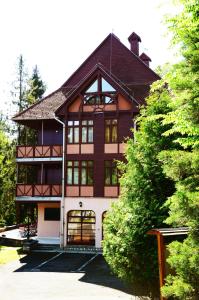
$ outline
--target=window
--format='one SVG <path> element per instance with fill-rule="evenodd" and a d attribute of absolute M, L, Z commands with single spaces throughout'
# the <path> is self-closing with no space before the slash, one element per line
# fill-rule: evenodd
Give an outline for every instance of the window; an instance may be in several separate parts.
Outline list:
<path fill-rule="evenodd" d="M 98 82 L 96 79 L 87 90 L 86 92 L 88 93 L 97 92 L 98 88 Z"/>
<path fill-rule="evenodd" d="M 60 219 L 60 208 L 45 208 L 44 211 L 44 220 L 47 221 L 59 221 Z"/>
<path fill-rule="evenodd" d="M 67 161 L 67 184 L 70 185 L 93 185 L 93 161 Z"/>
<path fill-rule="evenodd" d="M 101 78 L 102 91 L 105 92 L 115 92 L 115 89 L 103 78 Z"/>
<path fill-rule="evenodd" d="M 117 120 L 115 119 L 111 119 L 109 120 L 105 120 L 105 143 L 117 143 L 118 139 L 118 137 L 117 130 L 118 132 Z"/>
<path fill-rule="evenodd" d="M 82 123 L 82 143 L 93 143 L 93 120 L 83 120 Z"/>
<path fill-rule="evenodd" d="M 103 77 L 99 76 L 98 77 L 98 78 L 88 87 L 84 93 L 85 95 L 84 100 L 84 104 L 89 105 L 98 105 L 111 104 L 115 104 L 116 96 L 116 91 L 112 85 L 106 81 Z"/>
<path fill-rule="evenodd" d="M 67 242 L 68 244 L 91 245 L 95 245 L 95 214 L 93 211 L 89 210 L 74 210 L 68 212 L 67 229 Z"/>
<path fill-rule="evenodd" d="M 71 144 L 76 144 L 80 142 L 85 143 L 93 143 L 93 120 L 84 120 L 80 122 L 78 121 L 68 121 L 68 143 Z"/>
<path fill-rule="evenodd" d="M 67 161 L 67 184 L 72 185 L 78 185 L 79 183 L 79 161 Z"/>
<path fill-rule="evenodd" d="M 79 143 L 79 121 L 68 121 L 68 143 L 70 144 Z"/>
<path fill-rule="evenodd" d="M 93 185 L 93 161 L 81 161 L 81 185 Z"/>
<path fill-rule="evenodd" d="M 115 161 L 105 161 L 105 185 L 107 186 L 111 186 L 118 185 L 118 173 L 116 163 Z"/>

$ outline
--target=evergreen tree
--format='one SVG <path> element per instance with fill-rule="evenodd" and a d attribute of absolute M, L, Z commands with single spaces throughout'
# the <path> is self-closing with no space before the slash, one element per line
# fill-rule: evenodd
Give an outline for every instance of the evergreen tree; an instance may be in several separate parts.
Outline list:
<path fill-rule="evenodd" d="M 13 100 L 13 104 L 17 106 L 18 113 L 22 111 L 41 99 L 46 89 L 46 87 L 41 78 L 39 74 L 38 67 L 36 66 L 34 67 L 33 72 L 30 78 L 28 80 L 28 73 L 27 75 L 24 59 L 22 55 L 20 55 L 17 61 L 17 78 L 14 84 L 14 91 L 12 92 Z M 36 141 L 35 131 L 22 125 L 17 125 L 18 144 L 34 144 Z"/>
<path fill-rule="evenodd" d="M 167 178 L 162 171 L 162 163 L 158 160 L 158 155 L 161 150 L 173 148 L 172 138 L 161 135 L 169 129 L 170 125 L 162 125 L 162 121 L 163 115 L 170 111 L 169 105 L 170 101 L 170 94 L 163 80 L 154 83 L 150 96 L 147 100 L 147 107 L 141 109 L 141 115 L 138 120 L 139 130 L 134 133 L 136 142 L 130 139 L 127 144 L 126 159 L 126 164 L 120 164 L 120 168 L 124 172 L 120 180 L 121 190 L 121 195 L 119 200 L 107 214 L 104 226 L 105 238 L 103 244 L 103 250 L 105 258 L 115 273 L 123 279 L 131 282 L 135 286 L 140 284 L 148 288 L 148 294 L 153 288 L 157 291 L 158 276 L 157 253 L 157 247 L 154 239 L 147 235 L 147 231 L 153 228 L 162 227 L 167 214 L 167 210 L 164 204 L 166 200 L 174 191 L 174 186 L 171 180 Z"/>
<path fill-rule="evenodd" d="M 183 11 L 174 18 L 170 20 L 170 27 L 174 34 L 173 38 L 174 42 L 180 45 L 181 53 L 183 60 L 178 64 L 174 66 L 170 76 L 170 85 L 172 89 L 173 99 L 171 112 L 165 116 L 164 124 L 172 124 L 172 128 L 164 134 L 170 136 L 177 133 L 178 137 L 175 142 L 180 145 L 182 149 L 173 151 L 171 150 L 164 152 L 160 155 L 160 159 L 164 162 L 164 170 L 166 175 L 176 182 L 176 192 L 171 196 L 167 202 L 170 210 L 167 222 L 175 226 L 189 226 L 190 231 L 187 238 L 182 243 L 178 242 L 171 243 L 169 247 L 170 255 L 168 261 L 176 273 L 167 277 L 166 284 L 163 290 L 165 296 L 173 296 L 179 299 L 199 299 L 199 198 L 199 0 L 194 0 L 188 1 L 182 0 L 178 2 L 184 5 Z"/>
<path fill-rule="evenodd" d="M 46 87 L 41 78 L 39 74 L 38 68 L 37 65 L 36 65 L 33 70 L 32 76 L 31 77 L 28 81 L 28 88 L 26 92 L 26 96 L 27 106 L 29 106 L 41 99 L 46 90 Z"/>
<path fill-rule="evenodd" d="M 26 71 L 24 59 L 21 53 L 17 60 L 17 68 L 16 66 L 17 77 L 14 83 L 14 89 L 11 93 L 13 97 L 13 104 L 17 106 L 17 111 L 20 112 L 26 107 L 26 101 L 25 96 L 26 92 L 27 80 L 27 73 Z"/>
<path fill-rule="evenodd" d="M 14 223 L 16 219 L 15 214 L 15 205 L 14 201 L 15 193 L 15 171 L 16 167 L 15 162 L 15 156 L 14 151 L 15 141 L 10 141 L 8 137 L 6 136 L 6 132 L 8 128 L 5 122 L 1 116 L 0 123 L 0 164 L 1 168 L 0 177 L 0 227 L 3 225 L 10 225 Z"/>
<path fill-rule="evenodd" d="M 16 79 L 13 84 L 13 89 L 11 92 L 11 93 L 13 100 L 13 104 L 17 107 L 16 110 L 17 112 L 21 112 L 26 106 L 26 102 L 25 98 L 27 83 L 27 73 L 26 71 L 24 59 L 22 55 L 20 55 L 17 59 L 16 75 Z M 24 133 L 23 132 L 24 130 L 22 125 L 18 124 L 16 128 L 13 129 L 13 133 L 17 133 L 18 144 L 20 144 L 22 142 Z"/>
<path fill-rule="evenodd" d="M 33 70 L 33 72 L 30 78 L 27 82 L 27 88 L 25 94 L 25 104 L 26 108 L 40 100 L 45 92 L 46 88 L 46 87 L 41 78 L 39 74 L 38 68 L 36 64 Z M 25 144 L 29 144 L 33 145 L 37 142 L 37 138 L 36 133 L 33 129 L 27 127 L 23 127 L 22 137 L 21 139 L 21 143 Z"/>

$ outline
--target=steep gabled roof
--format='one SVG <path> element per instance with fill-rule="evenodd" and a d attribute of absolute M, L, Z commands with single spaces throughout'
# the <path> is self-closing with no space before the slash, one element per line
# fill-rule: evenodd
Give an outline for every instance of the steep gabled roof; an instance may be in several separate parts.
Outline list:
<path fill-rule="evenodd" d="M 60 88 L 40 101 L 31 106 L 27 109 L 13 117 L 13 121 L 46 119 L 53 119 L 54 114 L 77 88 L 81 84 L 82 80 L 85 80 L 95 67 L 97 65 L 101 65 L 102 69 L 108 73 L 111 78 L 115 80 L 124 91 L 133 98 L 134 90 L 136 90 L 135 94 L 139 96 L 142 101 L 139 101 L 135 96 L 133 100 L 143 104 L 143 100 L 148 90 L 149 85 L 160 78 L 157 74 L 146 65 L 141 59 L 125 46 L 120 41 L 114 34 L 109 34 L 105 39 L 82 64 L 69 78 Z"/>
<path fill-rule="evenodd" d="M 63 104 L 56 110 L 56 113 L 59 113 L 61 110 L 67 103 L 70 104 L 73 99 L 78 95 L 85 86 L 85 84 L 89 85 L 89 79 L 92 80 L 95 76 L 95 75 L 100 73 L 107 81 L 113 85 L 116 90 L 126 97 L 126 99 L 133 103 L 136 107 L 140 105 L 142 103 L 138 101 L 131 95 L 131 90 L 122 83 L 120 81 L 115 75 L 109 73 L 102 64 L 96 64 L 92 70 L 77 84 L 75 89 L 73 89 L 68 93 L 67 98 Z"/>
<path fill-rule="evenodd" d="M 109 34 L 105 39 L 70 77 L 61 87 L 65 89 L 75 87 L 80 80 L 88 74 L 88 73 L 96 64 L 101 63 L 109 72 L 114 74 L 122 82 L 127 86 L 131 86 L 132 84 L 139 85 L 143 84 L 148 85 L 157 80 L 161 78 L 151 69 L 136 55 L 124 45 L 120 41 L 114 34 Z"/>

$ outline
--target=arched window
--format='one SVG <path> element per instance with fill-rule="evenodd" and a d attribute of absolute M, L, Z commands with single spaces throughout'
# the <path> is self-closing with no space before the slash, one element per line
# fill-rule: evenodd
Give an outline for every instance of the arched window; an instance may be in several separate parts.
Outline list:
<path fill-rule="evenodd" d="M 91 210 L 72 210 L 68 212 L 67 223 L 67 244 L 76 245 L 95 245 L 95 213 Z"/>

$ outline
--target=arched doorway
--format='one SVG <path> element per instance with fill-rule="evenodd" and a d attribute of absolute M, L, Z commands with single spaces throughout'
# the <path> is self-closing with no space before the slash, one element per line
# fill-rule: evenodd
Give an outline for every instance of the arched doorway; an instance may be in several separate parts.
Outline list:
<path fill-rule="evenodd" d="M 95 214 L 93 211 L 89 210 L 72 210 L 68 212 L 67 221 L 67 244 L 74 245 L 95 245 Z"/>

